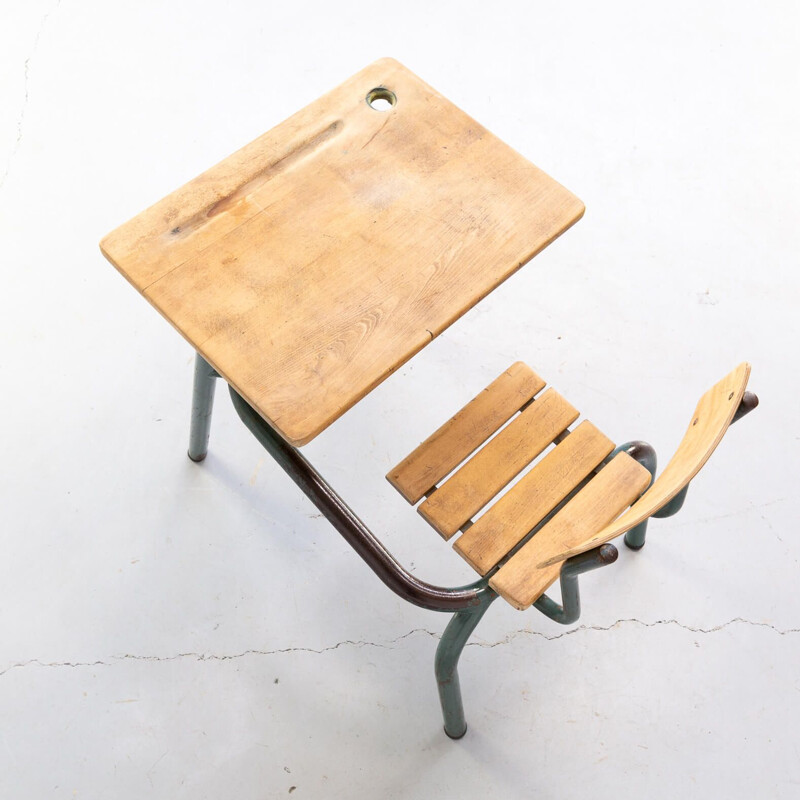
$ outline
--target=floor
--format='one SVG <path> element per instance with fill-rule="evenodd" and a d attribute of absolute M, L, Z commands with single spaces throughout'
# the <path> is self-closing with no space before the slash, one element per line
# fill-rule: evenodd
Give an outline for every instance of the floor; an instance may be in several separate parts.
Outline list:
<path fill-rule="evenodd" d="M 105 3 L 74 0 L 0 4 L 0 190 L 2 397 L 0 628 L 0 796 L 12 798 L 521 798 L 797 798 L 800 794 L 800 632 L 797 395 L 800 121 L 799 10 L 790 2 L 704 4 L 411 2 L 392 7 L 354 3 Z M 745 358 L 762 406 L 730 431 L 677 517 L 652 523 L 647 547 L 582 580 L 583 617 L 570 628 L 496 602 L 463 655 L 461 675 L 470 730 L 458 743 L 442 733 L 431 661 L 445 618 L 407 605 L 385 589 L 240 426 L 224 392 L 218 391 L 210 455 L 202 466 L 185 459 L 193 351 L 102 258 L 96 244 L 109 230 L 383 54 L 393 55 L 576 193 L 587 205 L 586 218 L 306 448 L 306 453 L 401 561 L 426 580 L 453 585 L 472 580 L 469 571 L 381 477 L 413 446 L 515 359 L 526 360 L 615 440 L 647 438 L 667 462 L 702 391 Z"/>

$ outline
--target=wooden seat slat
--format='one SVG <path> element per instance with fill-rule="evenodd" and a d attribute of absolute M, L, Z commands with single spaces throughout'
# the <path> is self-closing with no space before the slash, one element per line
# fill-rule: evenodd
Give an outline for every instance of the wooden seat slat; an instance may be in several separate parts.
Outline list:
<path fill-rule="evenodd" d="M 477 513 L 579 416 L 579 412 L 551 387 L 538 398 L 430 496 L 417 510 L 446 540 L 454 535 L 464 523 Z"/>
<path fill-rule="evenodd" d="M 475 569 L 483 576 L 494 567 L 593 471 L 613 449 L 614 444 L 590 422 L 585 420 L 526 474 L 521 480 L 470 527 L 454 544 L 454 548 Z"/>
<path fill-rule="evenodd" d="M 412 504 L 417 502 L 443 478 L 468 457 L 545 386 L 545 382 L 524 363 L 516 362 L 421 444 L 392 470 L 386 476 L 390 483 Z"/>
<path fill-rule="evenodd" d="M 639 497 L 652 480 L 649 471 L 626 453 L 619 453 L 505 564 L 498 571 L 489 581 L 490 586 L 517 609 L 525 609 L 538 599 L 559 576 L 563 561 L 543 568 L 536 567 L 551 554 L 556 554 L 590 539 Z"/>

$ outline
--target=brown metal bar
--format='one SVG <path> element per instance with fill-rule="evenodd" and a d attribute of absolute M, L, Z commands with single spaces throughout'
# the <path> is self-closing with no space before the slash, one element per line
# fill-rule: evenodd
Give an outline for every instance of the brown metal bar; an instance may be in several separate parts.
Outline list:
<path fill-rule="evenodd" d="M 231 386 L 230 392 L 235 410 L 245 425 L 281 467 L 382 581 L 389 588 L 406 601 L 426 609 L 438 611 L 454 611 L 479 605 L 483 583 L 479 581 L 472 585 L 452 588 L 438 586 L 421 581 L 403 567 L 327 483 L 309 462 L 256 412 Z"/>

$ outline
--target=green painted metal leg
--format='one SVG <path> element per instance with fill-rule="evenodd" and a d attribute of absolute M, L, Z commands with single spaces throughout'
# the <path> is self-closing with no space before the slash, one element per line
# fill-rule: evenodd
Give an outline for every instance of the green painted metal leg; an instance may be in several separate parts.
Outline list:
<path fill-rule="evenodd" d="M 538 610 L 557 623 L 565 625 L 571 624 L 579 619 L 581 612 L 580 594 L 578 580 L 579 575 L 613 563 L 618 559 L 618 551 L 614 545 L 607 543 L 594 549 L 568 559 L 564 564 L 561 571 L 560 581 L 562 604 L 557 603 L 545 594 L 535 601 L 533 605 Z"/>
<path fill-rule="evenodd" d="M 464 714 L 459 678 L 457 670 L 458 660 L 467 641 L 491 603 L 496 599 L 497 594 L 489 588 L 487 582 L 479 597 L 479 604 L 456 612 L 449 622 L 438 645 L 435 658 L 435 669 L 444 721 L 444 729 L 449 738 L 460 739 L 466 732 L 467 726 Z"/>
<path fill-rule="evenodd" d="M 625 545 L 632 550 L 639 550 L 643 548 L 645 543 L 648 519 L 641 523 L 627 532 L 624 538 Z"/>
<path fill-rule="evenodd" d="M 655 451 L 647 442 L 637 441 L 632 441 L 616 448 L 609 458 L 613 458 L 618 452 L 625 452 L 645 467 L 651 473 L 651 486 L 656 474 L 657 460 Z M 640 550 L 645 544 L 648 519 L 630 530 L 625 534 L 624 541 L 628 548 L 634 550 Z"/>
<path fill-rule="evenodd" d="M 194 379 L 191 420 L 190 439 L 188 453 L 189 458 L 196 462 L 202 461 L 207 455 L 216 379 L 219 375 L 204 358 L 198 353 L 195 360 Z"/>
<path fill-rule="evenodd" d="M 477 590 L 476 604 L 460 610 L 453 615 L 446 628 L 437 648 L 435 660 L 435 669 L 444 721 L 444 730 L 449 737 L 456 739 L 463 737 L 467 729 L 457 668 L 459 658 L 464 647 L 489 606 L 498 596 L 488 585 L 488 577 L 469 586 Z M 578 575 L 615 562 L 619 553 L 612 544 L 605 544 L 597 548 L 569 559 L 564 565 L 561 572 L 561 589 L 563 606 L 544 595 L 534 603 L 537 609 L 555 621 L 564 624 L 570 624 L 580 617 L 580 598 L 578 584 Z"/>

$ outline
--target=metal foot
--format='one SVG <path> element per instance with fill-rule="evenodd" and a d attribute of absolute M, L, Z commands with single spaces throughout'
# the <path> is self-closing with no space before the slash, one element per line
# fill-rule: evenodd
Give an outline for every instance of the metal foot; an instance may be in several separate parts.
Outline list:
<path fill-rule="evenodd" d="M 629 541 L 629 537 L 626 533 L 624 540 L 625 545 L 631 550 L 636 551 L 641 550 L 644 546 L 644 541 L 640 544 L 633 544 Z"/>
<path fill-rule="evenodd" d="M 216 379 L 219 375 L 198 352 L 195 361 L 193 393 L 188 457 L 195 462 L 202 462 L 207 455 Z"/>
<path fill-rule="evenodd" d="M 453 740 L 457 740 L 461 738 L 465 735 L 468 728 L 466 722 L 464 722 L 462 734 L 458 735 L 451 734 L 448 730 L 446 726 L 443 729 L 447 736 Z"/>

